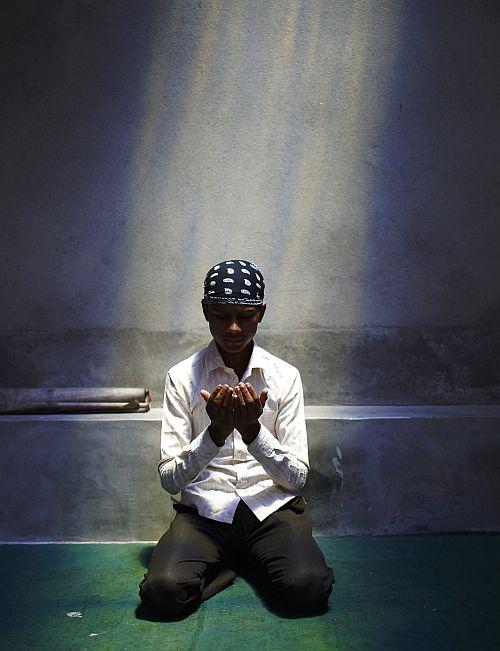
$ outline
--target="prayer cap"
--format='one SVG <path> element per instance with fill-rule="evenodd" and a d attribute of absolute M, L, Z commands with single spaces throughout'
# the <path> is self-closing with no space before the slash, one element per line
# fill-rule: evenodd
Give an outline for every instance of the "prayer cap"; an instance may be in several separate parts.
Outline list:
<path fill-rule="evenodd" d="M 215 265 L 207 272 L 204 282 L 204 295 L 201 303 L 206 304 L 215 304 L 219 303 L 249 305 L 259 305 L 263 304 L 265 284 L 260 268 L 253 263 L 245 260 L 226 260 Z"/>

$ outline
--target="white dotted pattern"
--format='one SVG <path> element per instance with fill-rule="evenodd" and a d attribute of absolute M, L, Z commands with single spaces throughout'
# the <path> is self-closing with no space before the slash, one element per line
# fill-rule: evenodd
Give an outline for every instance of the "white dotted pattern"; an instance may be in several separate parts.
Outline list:
<path fill-rule="evenodd" d="M 252 305 L 262 300 L 264 285 L 263 280 L 259 274 L 260 270 L 258 266 L 250 262 L 241 260 L 234 261 L 228 260 L 214 266 L 208 273 L 205 279 L 205 294 L 211 296 L 214 300 L 218 296 L 224 297 L 231 296 L 228 302 L 248 304 Z M 233 285 L 233 289 L 226 286 L 229 284 Z M 238 302 L 238 294 L 242 298 Z"/>

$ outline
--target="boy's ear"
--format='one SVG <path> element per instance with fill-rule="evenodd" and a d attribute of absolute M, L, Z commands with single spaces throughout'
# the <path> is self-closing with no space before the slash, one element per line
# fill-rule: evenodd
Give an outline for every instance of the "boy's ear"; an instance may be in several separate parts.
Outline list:
<path fill-rule="evenodd" d="M 262 320 L 264 316 L 266 310 L 267 304 L 266 306 L 265 300 L 260 308 L 260 316 L 258 322 L 260 323 Z"/>
<path fill-rule="evenodd" d="M 202 303 L 202 307 L 204 316 L 207 321 L 209 321 L 208 310 L 207 305 Z"/>

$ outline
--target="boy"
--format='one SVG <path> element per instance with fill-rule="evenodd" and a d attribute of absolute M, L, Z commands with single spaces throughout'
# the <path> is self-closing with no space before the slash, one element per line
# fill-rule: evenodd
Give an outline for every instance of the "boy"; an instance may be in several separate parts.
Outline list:
<path fill-rule="evenodd" d="M 213 338 L 207 347 L 171 368 L 166 377 L 161 436 L 161 460 L 158 466 L 162 487 L 172 495 L 181 494 L 180 499 L 172 498 L 176 515 L 170 527 L 157 544 L 139 593 L 144 603 L 163 615 L 181 617 L 190 613 L 204 600 L 230 585 L 235 579 L 234 564 L 241 563 L 258 571 L 274 606 L 306 614 L 324 611 L 335 579 L 312 535 L 311 524 L 304 514 L 305 502 L 301 494 L 308 473 L 308 455 L 301 380 L 297 369 L 256 345 L 253 338 L 267 308 L 264 299 L 265 282 L 258 266 L 246 260 L 230 260 L 217 263 L 205 276 L 202 308 Z"/>

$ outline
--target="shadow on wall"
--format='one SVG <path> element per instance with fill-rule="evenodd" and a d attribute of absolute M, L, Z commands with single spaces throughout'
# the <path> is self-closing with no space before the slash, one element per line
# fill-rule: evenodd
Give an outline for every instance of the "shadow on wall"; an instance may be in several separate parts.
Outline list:
<path fill-rule="evenodd" d="M 130 182 L 135 154 L 143 134 L 138 131 L 143 115 L 145 90 L 156 24 L 172 23 L 176 9 L 168 2 L 160 8 L 153 3 L 126 5 L 72 2 L 62 4 L 51 0 L 43 3 L 9 3 L 3 12 L 1 69 L 9 89 L 2 104 L 2 151 L 9 164 L 4 166 L 1 192 L 2 212 L 10 218 L 3 223 L 2 269 L 2 314 L 1 319 L 3 367 L 2 382 L 3 386 L 106 385 L 106 366 L 113 364 L 113 338 L 106 335 L 123 327 L 123 295 L 128 295 L 131 230 L 142 226 L 130 198 Z M 171 75 L 183 78 L 183 57 L 175 59 L 172 53 Z M 172 115 L 168 128 L 175 131 L 175 119 Z"/>
<path fill-rule="evenodd" d="M 497 32 L 500 27 L 500 11 L 491 4 L 479 6 L 409 5 L 402 11 L 391 69 L 383 94 L 386 107 L 377 128 L 359 150 L 360 177 L 368 189 L 365 222 L 359 230 L 360 281 L 356 318 L 359 327 L 378 326 L 359 334 L 346 363 L 352 369 L 364 369 L 364 391 L 368 399 L 371 394 L 382 400 L 408 402 L 410 386 L 414 402 L 496 403 L 500 396 L 500 372 L 496 361 L 500 353 L 498 294 L 493 278 L 500 278 L 499 240 L 500 224 L 496 216 L 500 195 L 497 179 L 500 160 L 500 123 L 498 119 L 499 67 Z M 360 113 L 377 99 L 369 81 L 375 77 L 377 64 L 369 59 L 363 67 L 365 99 L 359 103 Z"/>

